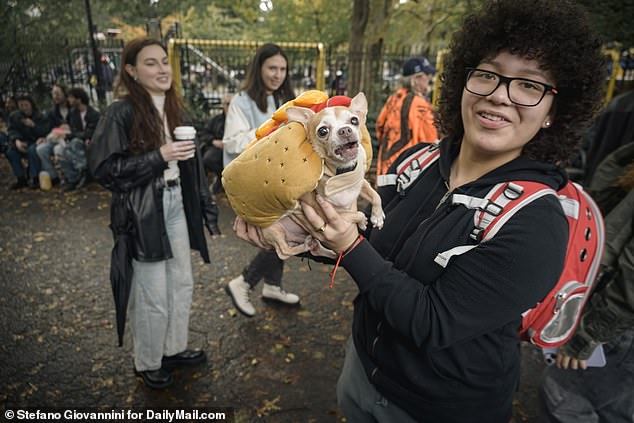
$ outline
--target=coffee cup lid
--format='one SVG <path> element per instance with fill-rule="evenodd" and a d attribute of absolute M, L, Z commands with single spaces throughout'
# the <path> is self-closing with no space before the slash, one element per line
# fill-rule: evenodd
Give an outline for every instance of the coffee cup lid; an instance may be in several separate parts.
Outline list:
<path fill-rule="evenodd" d="M 191 137 L 195 136 L 196 132 L 195 128 L 192 126 L 179 126 L 174 129 L 174 135 L 178 137 Z"/>

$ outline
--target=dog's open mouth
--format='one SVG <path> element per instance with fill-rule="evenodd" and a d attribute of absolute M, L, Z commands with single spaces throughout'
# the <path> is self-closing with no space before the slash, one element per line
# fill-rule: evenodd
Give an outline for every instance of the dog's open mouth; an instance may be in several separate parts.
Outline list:
<path fill-rule="evenodd" d="M 336 148 L 334 152 L 336 155 L 348 161 L 356 159 L 358 152 L 358 142 L 350 142 Z"/>

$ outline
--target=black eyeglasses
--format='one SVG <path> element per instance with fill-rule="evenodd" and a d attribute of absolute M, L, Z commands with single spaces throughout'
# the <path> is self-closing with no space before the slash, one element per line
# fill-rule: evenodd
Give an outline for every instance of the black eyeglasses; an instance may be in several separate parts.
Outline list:
<path fill-rule="evenodd" d="M 493 93 L 502 83 L 506 84 L 508 96 L 511 102 L 519 106 L 532 107 L 537 106 L 542 100 L 547 93 L 558 94 L 557 89 L 553 86 L 532 79 L 507 77 L 491 71 L 474 68 L 466 68 L 467 74 L 465 89 L 473 94 L 481 96 L 487 96 Z"/>

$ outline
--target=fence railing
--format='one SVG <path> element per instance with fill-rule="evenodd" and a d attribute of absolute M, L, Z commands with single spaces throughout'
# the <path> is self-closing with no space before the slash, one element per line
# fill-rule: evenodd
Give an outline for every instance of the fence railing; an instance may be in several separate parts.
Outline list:
<path fill-rule="evenodd" d="M 168 44 L 168 55 L 176 87 L 191 102 L 204 109 L 219 108 L 223 95 L 237 91 L 245 77 L 247 67 L 256 50 L 264 42 L 227 41 L 171 38 Z M 279 42 L 278 44 L 289 58 L 289 73 L 293 87 L 298 93 L 310 89 L 324 90 L 324 75 L 326 60 L 324 45 L 320 43 Z"/>
<path fill-rule="evenodd" d="M 70 40 L 65 43 L 65 48 L 57 54 L 58 59 L 49 63 L 39 63 L 36 53 L 31 51 L 24 51 L 16 57 L 0 57 L 0 92 L 4 95 L 16 95 L 29 92 L 42 105 L 49 103 L 50 87 L 57 82 L 70 86 L 82 86 L 89 94 L 92 100 L 96 101 L 96 78 L 94 58 L 89 42 L 82 40 Z M 101 72 L 103 87 L 106 92 L 111 92 L 113 82 L 119 67 L 120 58 L 123 47 L 123 40 L 118 39 L 97 40 L 97 46 L 101 62 L 99 68 Z"/>
<path fill-rule="evenodd" d="M 245 77 L 247 65 L 262 42 L 251 42 L 173 38 L 168 42 L 168 52 L 176 83 L 185 100 L 204 116 L 221 109 L 221 100 L 225 94 L 237 92 Z M 3 96 L 30 93 L 44 107 L 50 104 L 50 87 L 58 81 L 70 86 L 81 86 L 96 100 L 97 81 L 93 54 L 88 41 L 67 41 L 65 51 L 60 51 L 54 63 L 36 65 L 37 61 L 34 52 L 25 52 L 18 57 L 0 57 L 0 92 Z M 348 91 L 349 52 L 342 48 L 334 49 L 319 43 L 280 43 L 289 59 L 289 76 L 297 93 L 310 89 L 326 90 L 331 95 L 355 94 Z M 372 71 L 374 98 L 370 105 L 369 118 L 375 117 L 386 99 L 399 85 L 402 65 L 406 58 L 417 54 L 409 49 L 385 46 L 380 58 L 362 54 Z M 616 94 L 634 88 L 634 49 L 605 49 L 610 59 L 610 65 L 606 72 L 607 87 L 605 101 L 609 102 Z M 98 40 L 101 75 L 100 79 L 108 101 L 112 98 L 112 86 L 120 66 L 120 58 L 124 40 L 116 39 Z M 437 53 L 434 64 L 439 70 L 432 85 L 432 101 L 437 101 L 440 86 L 439 75 L 443 68 L 443 51 Z"/>

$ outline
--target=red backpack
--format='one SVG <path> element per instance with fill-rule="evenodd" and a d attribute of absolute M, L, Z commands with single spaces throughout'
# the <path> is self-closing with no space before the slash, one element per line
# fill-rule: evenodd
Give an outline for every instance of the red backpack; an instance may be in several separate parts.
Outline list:
<path fill-rule="evenodd" d="M 554 195 L 558 198 L 569 223 L 569 236 L 564 268 L 558 281 L 546 297 L 533 308 L 524 312 L 520 332 L 522 340 L 531 342 L 541 347 L 554 347 L 562 345 L 572 336 L 581 316 L 581 312 L 594 286 L 602 257 L 605 238 L 603 218 L 594 200 L 577 184 L 569 181 L 559 192 L 541 183 L 529 181 L 514 181 L 496 184 L 483 199 L 455 193 L 451 197 L 452 203 L 476 210 L 474 217 L 474 227 L 470 236 L 477 244 L 456 247 L 438 254 L 434 262 L 445 268 L 453 256 L 462 254 L 491 239 L 513 215 L 536 199 L 546 195 Z M 383 175 L 377 179 L 379 186 L 396 185 L 398 192 L 404 196 L 405 190 L 440 156 L 439 143 L 420 149 L 403 160 L 396 170 L 397 174 Z"/>

